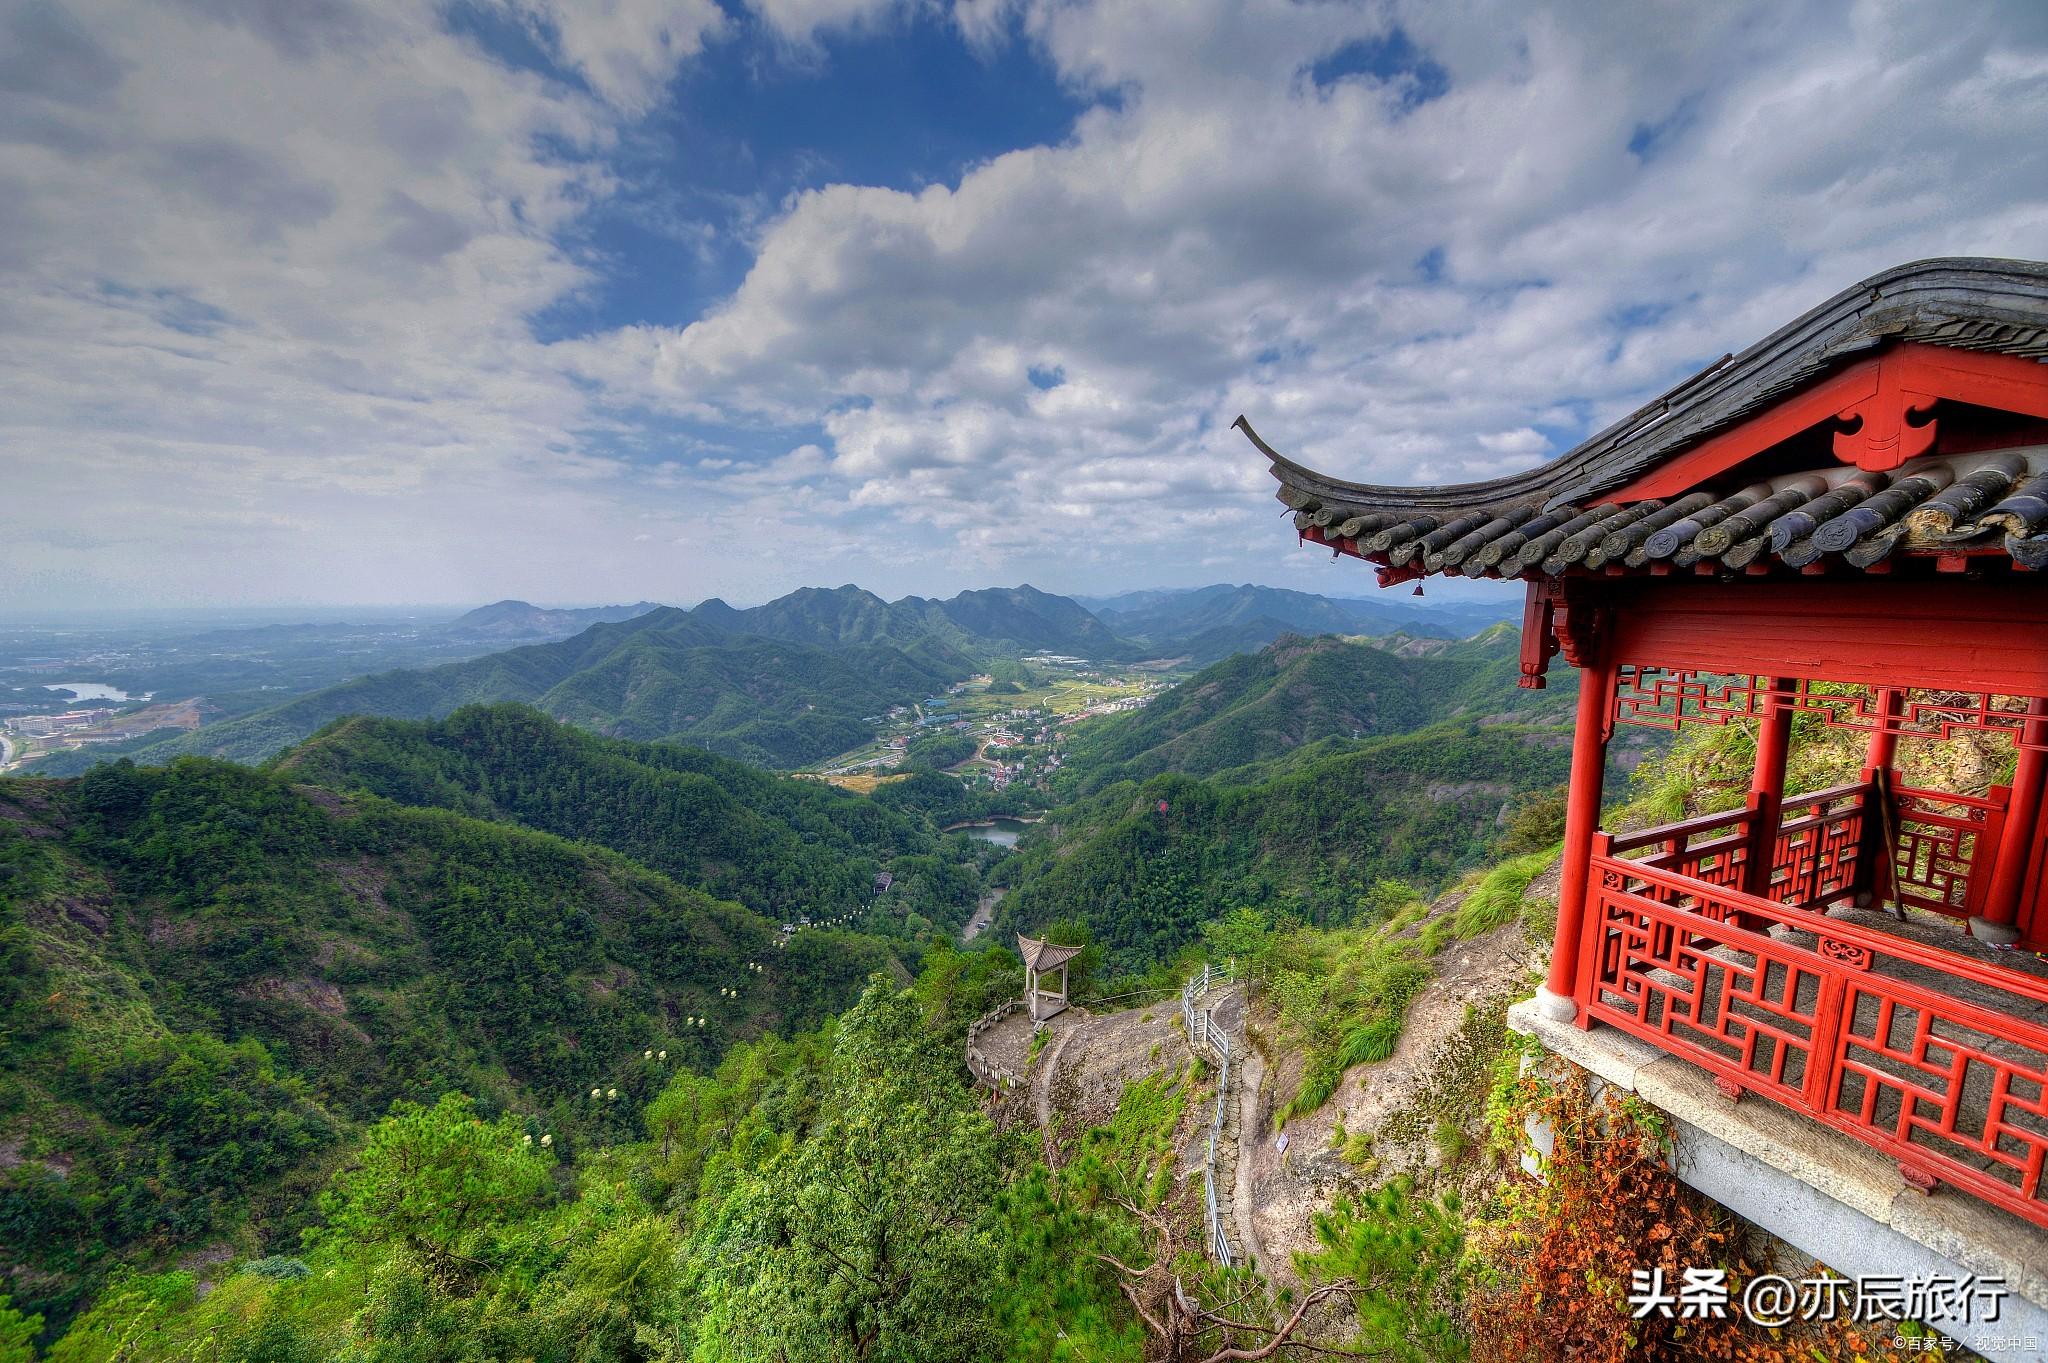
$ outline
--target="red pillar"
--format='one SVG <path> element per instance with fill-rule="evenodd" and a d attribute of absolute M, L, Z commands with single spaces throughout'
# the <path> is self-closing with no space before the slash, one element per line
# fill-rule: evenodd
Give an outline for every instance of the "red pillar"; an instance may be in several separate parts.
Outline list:
<path fill-rule="evenodd" d="M 1877 726 L 1872 732 L 1868 741 L 1865 768 L 1865 781 L 1872 780 L 1876 771 L 1890 769 L 1895 763 L 1898 735 L 1890 726 L 1903 710 L 1903 690 L 1895 687 L 1879 687 L 1874 696 Z"/>
<path fill-rule="evenodd" d="M 1581 1005 L 1573 997 L 1586 916 L 1590 858 L 1601 809 L 1607 729 L 1616 673 L 1614 661 L 1602 659 L 1582 669 L 1575 724 L 1573 753 L 1561 860 L 1558 921 L 1547 980 L 1539 995 L 1539 1005 L 1547 1015 L 1562 1021 L 1577 1017 L 1582 1027 L 1586 1022 Z"/>
<path fill-rule="evenodd" d="M 1895 849 L 1890 835 L 1895 823 L 1892 789 L 1896 782 L 1893 771 L 1899 735 L 1891 726 L 1903 712 L 1904 690 L 1894 687 L 1879 687 L 1874 696 L 1876 725 L 1868 741 L 1862 779 L 1869 792 L 1863 799 L 1863 834 L 1859 855 L 1859 891 L 1855 902 L 1860 906 L 1895 898 Z"/>
<path fill-rule="evenodd" d="M 1989 885 L 1983 903 L 1983 916 L 1970 919 L 1971 934 L 1989 943 L 2005 945 L 2019 940 L 2015 923 L 2024 887 L 2024 878 L 2043 804 L 2044 782 L 2048 782 L 2048 752 L 2039 745 L 2048 744 L 2048 701 L 2037 697 L 2030 702 L 2024 740 L 2034 746 L 2020 748 L 2005 819 Z"/>
<path fill-rule="evenodd" d="M 1748 800 L 1750 820 L 1743 884 L 1746 893 L 1769 898 L 1772 861 L 1782 817 L 1785 779 L 1793 714 L 1792 683 L 1785 678 L 1769 678 Z"/>

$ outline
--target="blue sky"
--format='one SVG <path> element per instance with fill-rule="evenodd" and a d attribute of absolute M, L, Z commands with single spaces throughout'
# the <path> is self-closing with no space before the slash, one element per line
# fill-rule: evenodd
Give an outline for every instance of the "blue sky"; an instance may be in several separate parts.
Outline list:
<path fill-rule="evenodd" d="M 1370 575 L 1294 545 L 1261 467 L 1228 425 L 1242 411 L 1277 445 L 1333 472 L 1387 482 L 1463 481 L 1526 467 L 1868 273 L 1937 253 L 2048 256 L 2048 10 L 2034 3 L 1669 6 L 1316 0 L 165 0 L 0 0 L 0 608 L 450 601 L 760 600 L 801 585 L 855 580 L 890 595 L 1020 581 L 1081 593 L 1235 580 L 1362 594 Z"/>
<path fill-rule="evenodd" d="M 847 182 L 913 191 L 930 184 L 956 183 L 969 168 L 1008 150 L 1061 140 L 1092 100 L 1068 89 L 1011 21 L 996 43 L 971 48 L 959 28 L 936 9 L 915 8 L 888 15 L 873 25 L 822 31 L 799 51 L 762 26 L 734 17 L 735 32 L 638 124 L 612 163 L 626 182 L 619 193 L 595 205 L 582 227 L 589 246 L 610 264 L 599 288 L 536 318 L 536 332 L 548 340 L 636 324 L 664 325 L 700 315 L 738 287 L 750 262 L 748 230 L 795 193 Z M 574 80 L 518 25 L 470 8 L 453 19 L 503 60 L 536 65 L 560 78 Z M 676 253 L 678 223 L 689 224 L 683 240 L 700 248 L 685 260 Z"/>

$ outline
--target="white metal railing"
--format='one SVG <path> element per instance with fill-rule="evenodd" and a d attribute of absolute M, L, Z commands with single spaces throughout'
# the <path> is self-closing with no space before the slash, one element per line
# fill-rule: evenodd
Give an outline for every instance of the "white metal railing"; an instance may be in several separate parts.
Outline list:
<path fill-rule="evenodd" d="M 1217 985 L 1234 981 L 1236 975 L 1234 961 L 1220 969 L 1206 963 L 1198 974 L 1191 976 L 1181 993 L 1181 1011 L 1190 1046 L 1199 1047 L 1214 1044 L 1207 1011 L 1198 1010 L 1195 1005 L 1204 994 Z M 1227 1049 L 1227 1040 L 1221 1044 Z"/>
<path fill-rule="evenodd" d="M 1200 973 L 1190 977 L 1181 994 L 1181 1012 L 1190 1047 L 1211 1052 L 1219 1062 L 1219 1078 L 1203 1167 L 1206 1222 L 1210 1252 L 1226 1269 L 1237 1263 L 1225 1218 L 1219 1206 L 1216 1186 L 1218 1142 L 1222 1141 L 1233 1076 L 1233 1050 L 1229 1031 L 1214 1026 L 1209 1011 L 1196 1006 L 1209 989 L 1235 980 L 1234 962 L 1221 969 L 1205 964 Z"/>

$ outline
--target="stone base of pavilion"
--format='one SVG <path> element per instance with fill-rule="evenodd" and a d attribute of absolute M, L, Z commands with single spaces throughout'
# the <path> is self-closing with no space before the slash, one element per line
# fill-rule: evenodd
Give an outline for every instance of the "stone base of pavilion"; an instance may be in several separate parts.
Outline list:
<path fill-rule="evenodd" d="M 1597 1025 L 1587 1030 L 1547 1016 L 1536 998 L 1510 1008 L 1508 1026 L 1616 1089 L 1630 1092 L 1670 1117 L 1676 1151 L 1675 1172 L 1682 1181 L 1757 1227 L 1843 1276 L 1894 1275 L 1906 1278 L 2002 1278 L 2009 1292 L 1997 1322 L 1931 1318 L 1924 1322 L 1997 1363 L 2035 1363 L 2048 1336 L 2048 1232 L 1954 1190 L 1919 1191 L 1904 1180 L 1896 1163 L 1870 1147 L 1751 1093 L 1735 1101 L 1720 1091 L 1711 1073 L 1614 1028 Z M 1547 1133 L 1536 1132 L 1537 1145 L 1547 1151 Z"/>

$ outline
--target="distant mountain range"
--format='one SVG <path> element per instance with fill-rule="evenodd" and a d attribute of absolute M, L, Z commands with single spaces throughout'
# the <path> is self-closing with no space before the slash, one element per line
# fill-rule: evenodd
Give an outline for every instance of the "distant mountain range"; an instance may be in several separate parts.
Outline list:
<path fill-rule="evenodd" d="M 414 720 L 439 718 L 467 703 L 517 701 L 608 736 L 647 740 L 676 739 L 767 766 L 791 766 L 856 745 L 872 731 L 863 719 L 972 674 L 966 661 L 936 650 L 924 658 L 886 643 L 828 647 L 734 632 L 676 608 L 661 608 L 626 620 L 595 625 L 569 639 L 521 647 L 434 667 L 380 673 L 322 689 L 258 712 L 136 748 L 129 755 L 148 763 L 190 753 L 257 762 L 344 716 L 365 715 Z M 89 764 L 92 754 L 63 754 L 38 766 L 47 775 Z"/>
<path fill-rule="evenodd" d="M 363 676 L 189 733 L 56 755 L 37 764 L 39 774 L 66 775 L 118 754 L 156 763 L 187 753 L 259 761 L 346 715 L 433 720 L 471 703 L 519 702 L 603 735 L 645 741 L 676 740 L 760 765 L 792 768 L 855 746 L 872 734 L 871 717 L 945 688 L 999 660 L 1044 652 L 1115 662 L 1168 659 L 1202 663 L 1258 648 L 1287 634 L 1408 632 L 1443 637 L 1471 632 L 1508 611 L 1459 606 L 1436 613 L 1250 586 L 1135 594 L 1093 613 L 1076 600 L 1025 586 L 964 591 L 946 600 L 910 597 L 892 602 L 851 584 L 833 589 L 807 588 L 745 610 L 713 598 L 690 610 L 648 604 L 557 611 L 507 600 L 466 613 L 446 629 L 479 638 L 543 637 L 588 622 L 578 633 L 454 662 Z"/>
<path fill-rule="evenodd" d="M 660 608 L 658 603 L 644 601 L 631 605 L 582 608 L 543 608 L 524 601 L 507 599 L 467 612 L 444 627 L 445 634 L 472 638 L 514 640 L 567 637 L 596 624 L 628 620 Z"/>
<path fill-rule="evenodd" d="M 1105 660 L 1123 660 L 1141 653 L 1073 600 L 1025 586 L 964 591 L 946 601 L 910 596 L 891 603 L 854 585 L 833 589 L 803 588 L 756 608 L 738 610 L 715 598 L 697 607 L 692 617 L 731 631 L 815 645 L 885 644 L 973 664 L 989 654 L 1052 651 Z"/>
<path fill-rule="evenodd" d="M 805 590 L 744 611 L 713 599 L 693 609 L 608 607 L 629 617 L 595 624 L 567 639 L 521 647 L 433 667 L 382 672 L 311 692 L 276 706 L 189 733 L 129 746 L 55 755 L 37 767 L 42 774 L 64 775 L 116 754 L 156 763 L 189 753 L 257 762 L 349 714 L 418 720 L 439 718 L 468 703 L 517 701 L 609 737 L 686 742 L 764 766 L 791 767 L 855 746 L 873 733 L 869 718 L 969 677 L 989 658 L 1039 650 L 1128 657 L 1133 651 L 1073 602 L 1025 587 L 966 592 L 944 602 L 910 597 L 892 604 L 855 586 Z M 558 615 L 509 601 L 470 614 L 485 628 L 524 628 Z"/>
<path fill-rule="evenodd" d="M 1257 649 L 1286 634 L 1408 634 L 1427 637 L 1463 638 L 1513 615 L 1518 608 L 1507 600 L 1498 606 L 1467 603 L 1419 606 L 1398 601 L 1334 598 L 1280 588 L 1221 584 L 1190 590 L 1133 592 L 1114 597 L 1078 599 L 1110 630 L 1153 654 L 1180 656 L 1198 664 Z"/>

